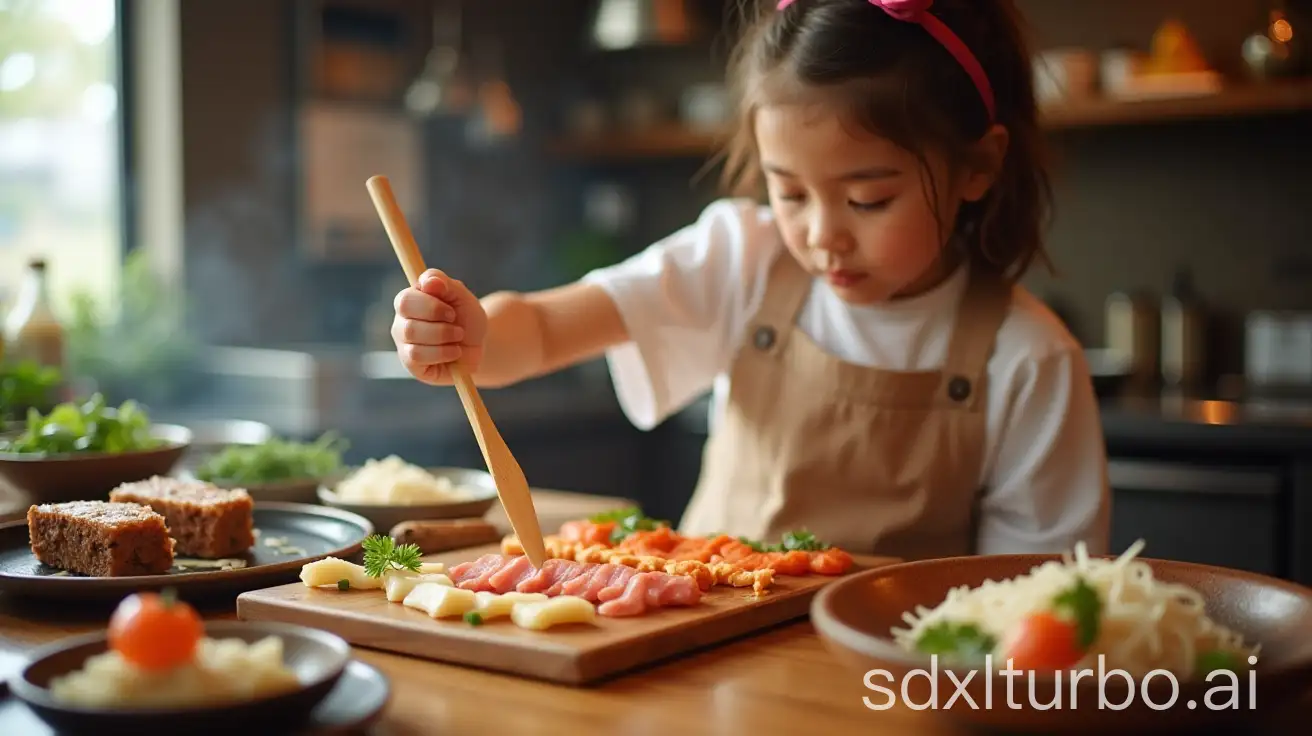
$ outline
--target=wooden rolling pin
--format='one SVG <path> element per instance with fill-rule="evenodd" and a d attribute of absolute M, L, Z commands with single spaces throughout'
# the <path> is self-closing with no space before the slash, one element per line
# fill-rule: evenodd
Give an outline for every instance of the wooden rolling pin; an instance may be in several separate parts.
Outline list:
<path fill-rule="evenodd" d="M 423 554 L 428 554 L 480 546 L 497 542 L 501 537 L 500 531 L 492 524 L 481 519 L 453 519 L 449 520 L 413 520 L 399 523 L 391 529 L 390 535 L 397 544 L 416 544 Z"/>

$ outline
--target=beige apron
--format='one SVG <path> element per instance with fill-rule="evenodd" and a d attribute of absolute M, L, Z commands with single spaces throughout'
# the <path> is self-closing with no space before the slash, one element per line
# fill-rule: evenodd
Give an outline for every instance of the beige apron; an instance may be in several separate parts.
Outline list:
<path fill-rule="evenodd" d="M 721 532 L 776 543 L 784 532 L 805 527 L 820 539 L 854 553 L 890 555 L 910 559 L 973 554 L 986 424 L 987 365 L 997 331 L 1009 307 L 1011 288 L 1001 279 L 973 272 L 959 306 L 945 364 L 941 371 L 899 372 L 858 366 L 823 352 L 795 323 L 814 281 L 786 251 L 772 267 L 762 305 L 747 327 L 747 339 L 733 361 L 727 407 L 708 440 L 699 485 L 682 519 L 681 532 L 700 535 Z"/>

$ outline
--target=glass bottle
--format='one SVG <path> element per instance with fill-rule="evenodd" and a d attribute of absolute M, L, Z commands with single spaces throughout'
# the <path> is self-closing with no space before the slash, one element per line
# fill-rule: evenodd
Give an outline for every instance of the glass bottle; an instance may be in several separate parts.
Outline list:
<path fill-rule="evenodd" d="M 17 298 L 5 321 L 4 330 L 5 349 L 7 358 L 15 362 L 30 360 L 42 365 L 64 370 L 64 330 L 50 304 L 45 259 L 36 257 L 30 261 Z"/>

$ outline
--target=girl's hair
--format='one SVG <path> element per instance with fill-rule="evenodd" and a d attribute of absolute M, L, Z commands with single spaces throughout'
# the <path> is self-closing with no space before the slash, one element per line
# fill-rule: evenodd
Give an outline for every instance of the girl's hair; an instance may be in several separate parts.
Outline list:
<path fill-rule="evenodd" d="M 1006 128 L 1010 138 L 1004 163 L 992 189 L 980 201 L 963 203 L 953 231 L 966 248 L 970 262 L 1010 279 L 1019 279 L 1037 259 L 1052 269 L 1042 239 L 1051 211 L 1051 193 L 1043 138 L 1034 97 L 1030 49 L 1022 33 L 1020 17 L 1011 0 L 937 0 L 929 10 L 964 42 L 986 72 L 995 97 L 996 119 L 991 121 L 978 89 L 960 63 L 920 25 L 895 19 L 866 0 L 798 0 L 782 11 L 775 9 L 776 0 L 739 0 L 746 28 L 730 60 L 730 83 L 741 115 L 725 155 L 724 183 L 735 194 L 760 195 L 761 185 L 754 130 L 755 111 L 764 104 L 823 99 L 841 104 L 854 123 L 916 154 L 924 166 L 927 150 L 940 151 L 955 168 L 968 163 L 971 148 L 995 121 Z"/>

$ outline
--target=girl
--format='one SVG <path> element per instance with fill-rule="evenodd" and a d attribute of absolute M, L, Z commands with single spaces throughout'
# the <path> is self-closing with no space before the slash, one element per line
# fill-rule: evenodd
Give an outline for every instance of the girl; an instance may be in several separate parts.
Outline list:
<path fill-rule="evenodd" d="M 593 273 L 577 283 L 534 294 L 494 293 L 480 301 L 460 283 L 435 270 L 398 295 L 392 332 L 404 365 L 421 382 L 449 384 L 448 365 L 459 360 L 485 387 L 506 385 L 605 354 L 622 407 L 635 426 L 648 430 L 710 388 L 713 392 L 711 427 L 700 482 L 679 526 L 687 534 L 730 533 L 774 543 L 783 532 L 802 528 L 846 550 L 914 559 L 969 554 L 1060 552 L 1083 540 L 1092 555 L 1107 551 L 1109 502 L 1105 452 L 1092 384 L 1081 348 L 1054 315 L 1016 283 L 1035 260 L 1045 260 L 1041 234 L 1048 193 L 1028 55 L 1008 0 L 902 0 L 788 0 L 760 9 L 735 53 L 731 74 L 741 115 L 725 172 L 741 194 L 764 186 L 769 206 L 731 198 L 710 205 L 697 222 L 622 263 Z"/>

